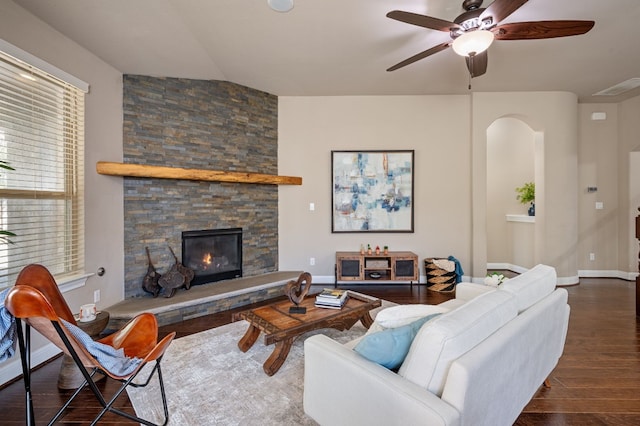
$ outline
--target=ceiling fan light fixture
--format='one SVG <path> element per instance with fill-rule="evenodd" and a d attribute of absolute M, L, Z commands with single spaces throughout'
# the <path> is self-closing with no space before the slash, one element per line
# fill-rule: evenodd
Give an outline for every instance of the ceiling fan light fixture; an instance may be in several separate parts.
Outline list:
<path fill-rule="evenodd" d="M 292 0 L 267 0 L 267 2 L 270 8 L 275 11 L 284 13 L 285 12 L 289 12 L 294 6 L 294 1 Z"/>
<path fill-rule="evenodd" d="M 485 30 L 476 30 L 474 31 L 469 31 L 464 33 L 455 39 L 452 44 L 452 47 L 456 54 L 466 57 L 473 56 L 483 52 L 489 48 L 494 39 L 494 35 L 491 31 Z"/>

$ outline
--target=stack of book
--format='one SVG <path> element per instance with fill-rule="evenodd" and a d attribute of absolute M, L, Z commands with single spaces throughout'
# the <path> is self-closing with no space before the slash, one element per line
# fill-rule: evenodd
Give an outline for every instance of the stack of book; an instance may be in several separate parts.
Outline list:
<path fill-rule="evenodd" d="M 335 309 L 341 309 L 346 302 L 348 297 L 348 293 L 347 290 L 333 289 L 325 289 L 316 296 L 315 306 L 317 307 Z"/>

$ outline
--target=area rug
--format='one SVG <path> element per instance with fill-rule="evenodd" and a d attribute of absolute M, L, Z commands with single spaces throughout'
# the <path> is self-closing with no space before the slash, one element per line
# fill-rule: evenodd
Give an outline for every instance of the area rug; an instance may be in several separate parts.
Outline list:
<path fill-rule="evenodd" d="M 248 327 L 248 322 L 240 321 L 175 340 L 168 349 L 161 363 L 170 414 L 169 425 L 316 425 L 314 421 L 303 413 L 303 341 L 314 334 L 322 333 L 341 343 L 345 343 L 364 334 L 367 330 L 358 322 L 350 330 L 342 331 L 325 329 L 305 334 L 295 341 L 285 362 L 278 372 L 270 377 L 263 372 L 263 364 L 275 346 L 265 346 L 263 336 L 244 354 L 236 345 Z M 160 424 L 164 418 L 158 382 L 155 377 L 146 388 L 131 388 L 126 390 L 138 416 Z M 385 301 L 382 308 L 394 305 Z M 139 377 L 147 378 L 144 370 Z"/>

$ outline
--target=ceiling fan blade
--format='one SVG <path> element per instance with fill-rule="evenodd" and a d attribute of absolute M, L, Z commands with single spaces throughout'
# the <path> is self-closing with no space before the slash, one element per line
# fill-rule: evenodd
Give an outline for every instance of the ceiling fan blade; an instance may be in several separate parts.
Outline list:
<path fill-rule="evenodd" d="M 413 56 L 387 69 L 387 71 L 393 71 L 413 63 L 417 61 L 439 52 L 449 47 L 451 43 L 447 42 L 446 43 L 440 44 Z"/>
<path fill-rule="evenodd" d="M 488 59 L 487 50 L 471 57 L 465 57 L 465 59 L 470 75 L 472 78 L 480 76 L 486 73 L 488 63 Z"/>
<path fill-rule="evenodd" d="M 516 10 L 526 3 L 529 0 L 496 0 L 488 6 L 482 13 L 479 18 L 483 20 L 489 17 L 493 17 L 493 23 L 497 24 L 506 18 Z"/>
<path fill-rule="evenodd" d="M 388 12 L 386 16 L 392 19 L 426 28 L 440 31 L 449 32 L 453 29 L 459 28 L 459 25 L 452 22 L 428 16 L 402 11 L 397 10 Z"/>
<path fill-rule="evenodd" d="M 501 25 L 491 30 L 494 32 L 496 40 L 512 40 L 541 39 L 563 37 L 583 34 L 589 31 L 595 25 L 594 21 L 561 20 L 555 21 L 544 21 L 526 22 L 510 23 Z"/>

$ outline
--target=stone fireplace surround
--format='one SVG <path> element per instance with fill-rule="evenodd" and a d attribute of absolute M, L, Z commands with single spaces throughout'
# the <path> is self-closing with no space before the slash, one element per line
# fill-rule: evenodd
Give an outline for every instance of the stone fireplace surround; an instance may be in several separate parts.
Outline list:
<path fill-rule="evenodd" d="M 181 232 L 196 229 L 243 228 L 243 278 L 233 285 L 231 280 L 211 284 L 220 287 L 207 297 L 216 298 L 215 303 L 188 302 L 192 307 L 180 306 L 164 317 L 177 320 L 206 314 L 281 295 L 280 276 L 268 283 L 260 282 L 260 277 L 278 273 L 278 189 L 276 185 L 191 181 L 171 179 L 124 177 L 125 281 L 124 285 L 125 301 L 109 308 L 112 318 L 117 319 L 116 309 L 131 305 L 167 310 L 156 305 L 177 305 L 182 290 L 170 301 L 153 298 L 142 290 L 142 281 L 148 266 L 145 247 L 149 247 L 152 262 L 159 273 L 166 271 L 174 262 L 169 247 L 181 258 Z M 123 163 L 219 170 L 277 175 L 277 96 L 227 82 L 124 75 Z M 183 292 L 194 295 L 210 285 L 202 285 Z M 288 273 L 285 282 L 299 275 Z M 244 286 L 254 283 L 255 291 Z"/>

